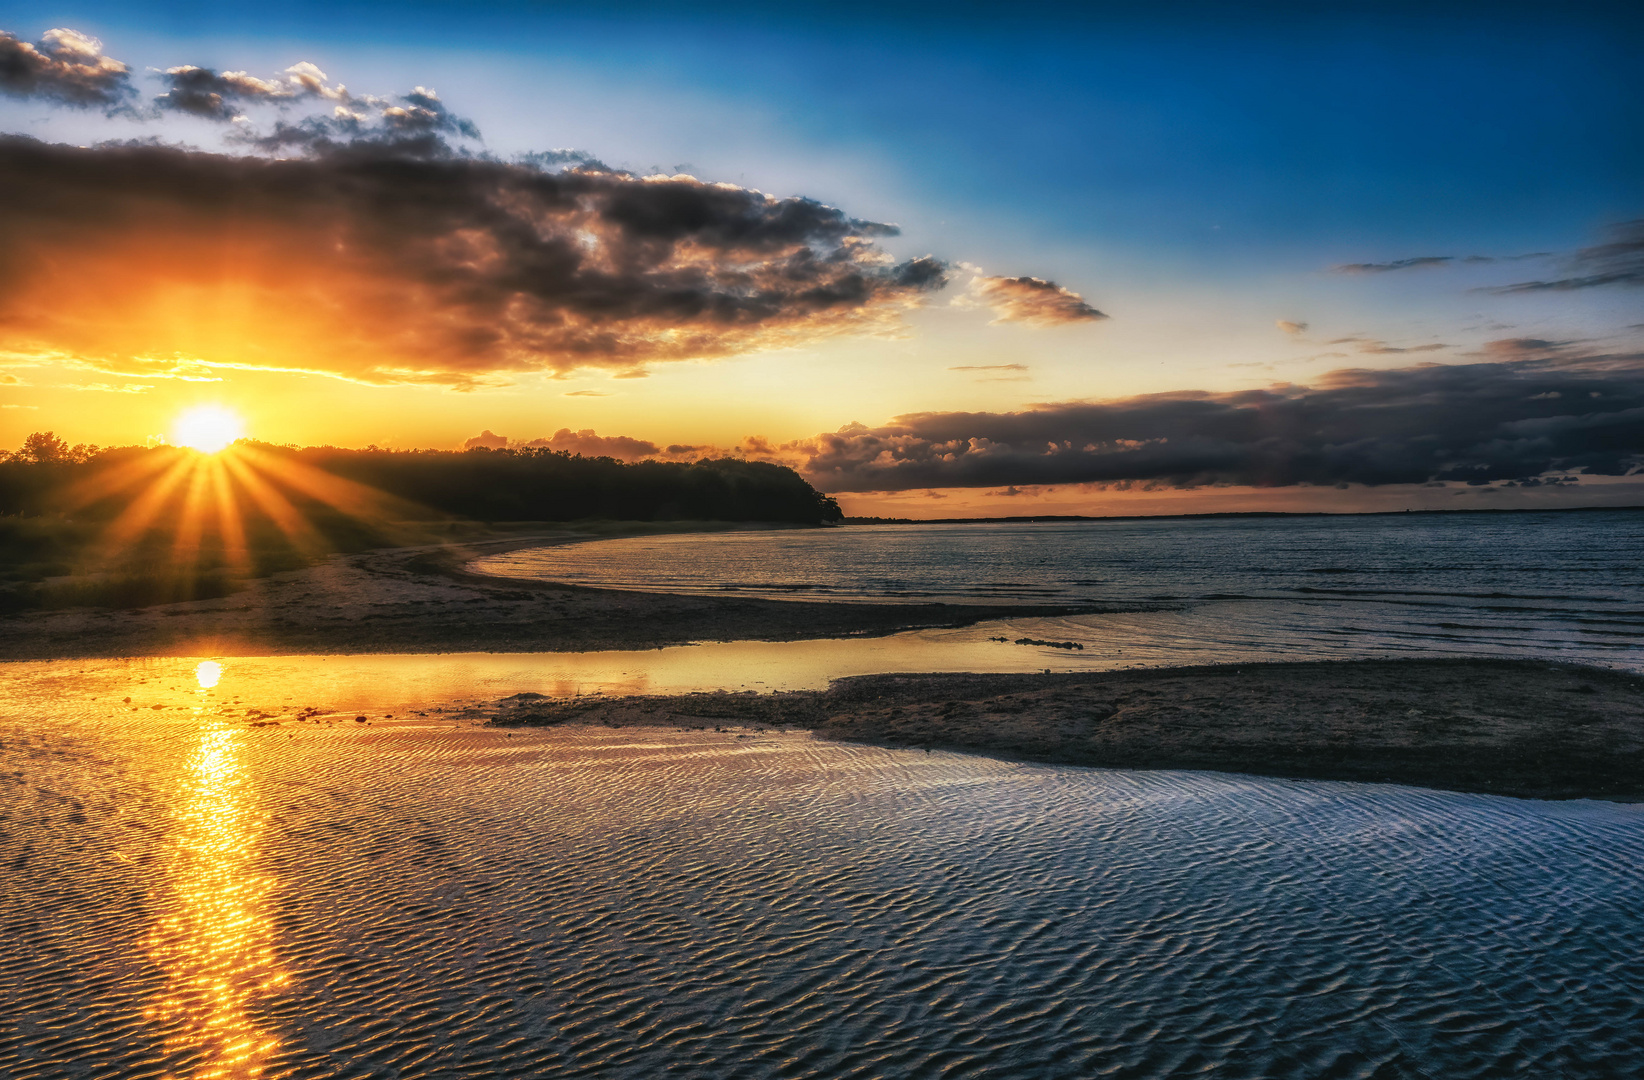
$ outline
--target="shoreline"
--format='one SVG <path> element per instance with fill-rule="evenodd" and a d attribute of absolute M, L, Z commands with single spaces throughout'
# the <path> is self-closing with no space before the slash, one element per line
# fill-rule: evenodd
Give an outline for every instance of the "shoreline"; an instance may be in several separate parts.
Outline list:
<path fill-rule="evenodd" d="M 769 694 L 721 693 L 561 699 L 522 694 L 494 703 L 492 724 L 503 727 L 580 725 L 807 729 L 822 738 L 890 747 L 952 750 L 1038 763 L 1129 769 L 1204 770 L 1281 778 L 1396 783 L 1435 789 L 1528 798 L 1644 802 L 1644 676 L 1578 665 L 1525 660 L 1401 659 L 1240 664 L 1045 675 L 921 674 L 861 676 L 837 680 L 826 690 Z"/>
<path fill-rule="evenodd" d="M 994 619 L 1151 610 L 1149 605 L 997 605 L 839 602 L 673 594 L 598 588 L 480 574 L 465 569 L 472 559 L 505 551 L 621 537 L 632 532 L 584 532 L 567 530 L 539 535 L 334 555 L 313 566 L 252 580 L 245 590 L 224 597 L 127 609 L 81 608 L 30 612 L 0 617 L 0 661 L 195 655 L 261 655 L 484 652 L 513 653 L 652 649 L 704 641 L 782 641 L 888 635 L 908 630 L 965 626 Z"/>

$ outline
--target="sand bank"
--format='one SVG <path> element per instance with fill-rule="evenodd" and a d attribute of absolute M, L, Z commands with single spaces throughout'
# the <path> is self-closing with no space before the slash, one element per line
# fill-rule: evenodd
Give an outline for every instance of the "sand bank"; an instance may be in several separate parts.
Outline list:
<path fill-rule="evenodd" d="M 1268 664 L 1047 675 L 922 675 L 870 676 L 838 680 L 826 691 L 766 695 L 718 694 L 561 700 L 524 696 L 497 703 L 495 723 L 507 725 L 592 724 L 694 727 L 803 727 L 831 739 L 897 746 L 968 750 L 1035 761 L 1122 768 L 1211 770 L 1282 777 L 1387 782 L 1533 798 L 1593 798 L 1644 802 L 1644 677 L 1600 669 L 1533 661 L 1439 659 Z"/>
<path fill-rule="evenodd" d="M 1126 607 L 918 604 L 858 604 L 667 595 L 589 588 L 478 575 L 463 569 L 469 559 L 515 548 L 586 541 L 600 538 L 566 530 L 533 537 L 448 546 L 403 548 L 333 556 L 318 565 L 253 581 L 246 590 L 227 597 L 128 610 L 83 609 L 37 612 L 0 618 L 0 660 L 179 655 L 250 655 L 409 652 L 552 652 L 653 648 L 702 641 L 783 641 L 856 635 L 885 635 L 908 629 L 965 625 L 1005 617 L 1134 610 Z"/>

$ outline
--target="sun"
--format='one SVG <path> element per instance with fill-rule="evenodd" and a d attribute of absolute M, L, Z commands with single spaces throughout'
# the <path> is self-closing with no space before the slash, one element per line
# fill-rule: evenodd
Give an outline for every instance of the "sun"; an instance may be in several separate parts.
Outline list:
<path fill-rule="evenodd" d="M 173 444 L 189 447 L 204 453 L 217 453 L 244 435 L 244 426 L 239 416 L 218 405 L 206 405 L 193 408 L 179 416 L 173 427 Z"/>

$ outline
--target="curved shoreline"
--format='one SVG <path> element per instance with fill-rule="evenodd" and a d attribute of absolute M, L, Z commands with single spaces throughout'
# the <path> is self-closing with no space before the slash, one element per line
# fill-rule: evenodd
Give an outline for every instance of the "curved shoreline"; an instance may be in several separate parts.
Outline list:
<path fill-rule="evenodd" d="M 1521 660 L 1415 659 L 1244 664 L 1045 675 L 883 675 L 837 679 L 828 690 L 761 695 L 724 693 L 560 699 L 521 695 L 495 703 L 493 723 L 502 726 L 593 724 L 620 726 L 804 728 L 824 738 L 886 746 L 967 751 L 1034 762 L 1132 769 L 1204 770 L 1286 778 L 1381 782 L 1527 798 L 1644 801 L 1644 676 L 1576 665 Z"/>
<path fill-rule="evenodd" d="M 906 630 L 963 626 L 995 619 L 1143 610 L 1141 605 L 1060 605 L 882 604 L 670 594 L 596 588 L 475 573 L 466 568 L 473 559 L 502 551 L 602 539 L 611 535 L 567 530 L 538 536 L 335 555 L 317 565 L 252 581 L 244 591 L 216 599 L 168 604 L 128 610 L 80 609 L 34 612 L 0 618 L 0 661 L 151 656 L 483 652 L 564 652 L 658 648 L 702 641 L 782 641 L 894 634 Z"/>

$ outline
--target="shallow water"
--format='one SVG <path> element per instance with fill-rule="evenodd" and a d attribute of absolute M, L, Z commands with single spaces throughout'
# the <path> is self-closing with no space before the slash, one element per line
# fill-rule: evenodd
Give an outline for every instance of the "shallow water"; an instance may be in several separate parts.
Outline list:
<path fill-rule="evenodd" d="M 1644 512 L 1607 511 L 1248 519 L 1213 519 L 897 526 L 641 537 L 515 551 L 479 559 L 471 566 L 486 573 L 657 591 L 842 600 L 1125 604 L 1172 608 L 1123 620 L 1101 617 L 1071 620 L 1058 635 L 1107 652 L 1150 653 L 1169 663 L 1410 653 L 1540 655 L 1638 668 L 1644 662 Z"/>
<path fill-rule="evenodd" d="M 263 723 L 246 709 L 279 689 L 317 705 L 341 685 L 316 661 L 288 658 L 278 671 L 243 661 L 7 664 L 0 753 L 0 1000 L 0 1076 L 32 1077 L 991 1076 L 1478 1077 L 1635 1075 L 1644 1050 L 1644 807 L 1524 801 L 1375 786 L 1024 765 L 958 755 L 840 746 L 800 736 L 594 729 L 508 732 L 385 708 L 408 688 L 385 680 L 370 723 Z"/>

